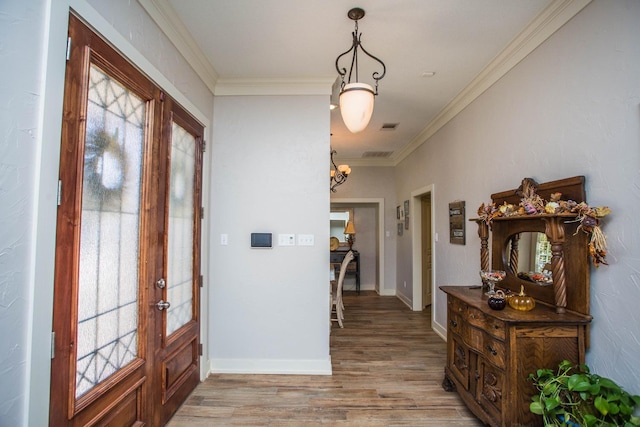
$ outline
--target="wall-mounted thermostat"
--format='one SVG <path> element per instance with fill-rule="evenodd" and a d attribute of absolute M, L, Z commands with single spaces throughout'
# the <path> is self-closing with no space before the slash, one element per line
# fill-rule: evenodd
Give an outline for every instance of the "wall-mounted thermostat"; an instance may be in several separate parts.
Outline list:
<path fill-rule="evenodd" d="M 272 233 L 251 233 L 251 248 L 272 248 Z"/>

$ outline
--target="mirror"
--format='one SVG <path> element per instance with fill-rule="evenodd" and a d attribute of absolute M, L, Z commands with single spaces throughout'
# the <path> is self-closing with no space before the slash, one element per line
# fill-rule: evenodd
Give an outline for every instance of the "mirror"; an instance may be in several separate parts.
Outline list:
<path fill-rule="evenodd" d="M 353 208 L 331 208 L 330 217 L 330 237 L 335 237 L 338 239 L 340 247 L 348 247 L 348 243 L 346 242 L 346 238 L 344 231 L 348 221 L 354 221 Z"/>
<path fill-rule="evenodd" d="M 509 236 L 508 240 L 505 263 L 508 267 L 508 271 L 517 275 L 519 279 L 538 284 L 544 286 L 553 284 L 551 269 L 551 245 L 545 233 L 537 232 L 522 232 Z"/>

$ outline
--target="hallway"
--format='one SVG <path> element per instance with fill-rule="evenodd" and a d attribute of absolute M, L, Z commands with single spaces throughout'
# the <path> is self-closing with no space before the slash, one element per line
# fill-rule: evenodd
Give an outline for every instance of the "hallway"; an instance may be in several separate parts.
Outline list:
<path fill-rule="evenodd" d="M 169 423 L 168 427 L 229 426 L 433 426 L 482 426 L 466 408 L 456 393 L 445 393 L 441 386 L 446 356 L 446 343 L 430 329 L 430 312 L 413 312 L 395 297 L 381 297 L 371 290 L 359 294 L 345 292 L 345 326 L 342 330 L 334 322 L 331 337 L 333 376 L 255 375 L 215 374 L 199 385 Z"/>

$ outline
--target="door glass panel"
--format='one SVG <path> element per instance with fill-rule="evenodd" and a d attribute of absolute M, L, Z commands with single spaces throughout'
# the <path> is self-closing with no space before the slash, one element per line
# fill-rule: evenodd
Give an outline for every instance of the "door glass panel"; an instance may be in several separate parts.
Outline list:
<path fill-rule="evenodd" d="M 137 357 L 138 339 L 138 272 L 140 203 L 145 111 L 145 102 L 93 64 L 90 69 L 83 179 L 79 273 L 77 334 L 76 398 L 82 395 Z"/>
<path fill-rule="evenodd" d="M 173 122 L 172 129 L 170 179 L 168 242 L 167 279 L 167 299 L 171 304 L 167 312 L 167 335 L 171 334 L 193 318 L 193 255 L 194 205 L 195 155 L 196 143 L 195 137 Z"/>

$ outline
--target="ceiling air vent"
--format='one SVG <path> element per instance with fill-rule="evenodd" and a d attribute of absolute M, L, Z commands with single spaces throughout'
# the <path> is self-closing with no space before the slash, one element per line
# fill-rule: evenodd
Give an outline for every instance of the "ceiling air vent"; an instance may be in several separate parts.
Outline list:
<path fill-rule="evenodd" d="M 381 130 L 386 131 L 388 131 L 395 130 L 399 124 L 400 123 L 384 123 L 381 128 Z"/>
<path fill-rule="evenodd" d="M 391 156 L 393 152 L 391 151 L 371 151 L 363 153 L 362 158 L 387 158 Z"/>

